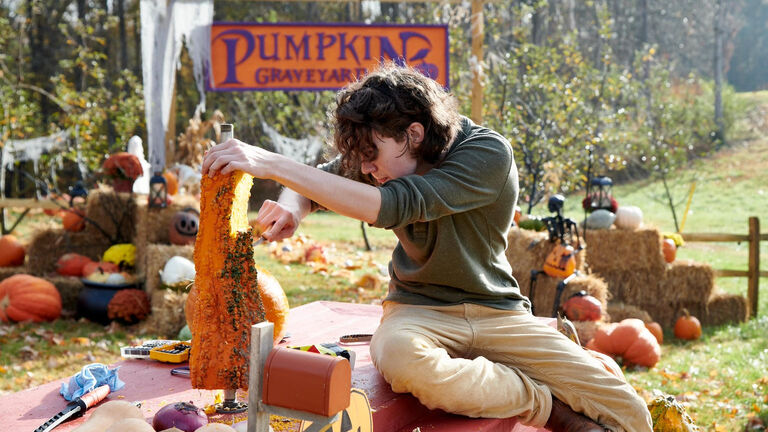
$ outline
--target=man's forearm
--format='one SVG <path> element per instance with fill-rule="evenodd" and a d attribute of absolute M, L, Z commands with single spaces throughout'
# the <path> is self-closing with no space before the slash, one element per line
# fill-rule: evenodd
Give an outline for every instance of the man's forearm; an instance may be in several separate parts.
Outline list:
<path fill-rule="evenodd" d="M 293 209 L 296 216 L 301 222 L 311 211 L 311 200 L 301 195 L 289 188 L 284 188 L 280 194 L 277 202 L 288 208 Z"/>
<path fill-rule="evenodd" d="M 378 188 L 295 162 L 283 156 L 277 163 L 282 166 L 272 172 L 279 173 L 272 178 L 306 199 L 314 201 L 331 211 L 369 223 L 374 223 L 377 219 L 381 204 L 381 196 Z"/>

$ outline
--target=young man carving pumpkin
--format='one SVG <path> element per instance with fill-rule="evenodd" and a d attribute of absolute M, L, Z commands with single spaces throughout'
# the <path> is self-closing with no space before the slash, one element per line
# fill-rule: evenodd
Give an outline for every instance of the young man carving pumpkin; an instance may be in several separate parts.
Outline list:
<path fill-rule="evenodd" d="M 556 330 L 537 321 L 530 312 L 530 302 L 520 291 L 504 252 L 518 194 L 517 171 L 510 144 L 502 136 L 459 115 L 455 99 L 432 80 L 414 70 L 386 64 L 338 92 L 332 115 L 334 128 L 333 142 L 340 156 L 317 168 L 294 162 L 288 158 L 233 139 L 212 148 L 203 160 L 203 175 L 242 170 L 256 177 L 275 180 L 286 187 L 277 201 L 265 201 L 256 220 L 267 240 L 275 241 L 291 237 L 305 216 L 319 207 L 393 231 L 398 238 L 389 267 L 391 280 L 388 294 L 383 303 L 383 318 L 371 342 L 370 353 L 376 367 L 396 392 L 412 392 L 425 406 L 472 417 L 519 417 L 522 423 L 558 431 L 652 431 L 651 418 L 644 402 L 627 382 L 608 372 L 601 363 Z"/>

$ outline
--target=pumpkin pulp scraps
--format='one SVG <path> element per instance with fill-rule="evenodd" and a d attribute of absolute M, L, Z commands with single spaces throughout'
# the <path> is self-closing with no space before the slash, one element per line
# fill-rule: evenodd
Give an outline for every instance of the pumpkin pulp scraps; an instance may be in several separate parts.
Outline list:
<path fill-rule="evenodd" d="M 201 181 L 201 207 L 199 228 L 196 239 L 194 254 L 196 295 L 190 327 L 193 337 L 190 361 L 190 375 L 193 388 L 206 389 L 248 389 L 248 378 L 250 326 L 264 320 L 264 308 L 258 291 L 257 272 L 253 256 L 253 237 L 247 218 L 247 208 L 253 177 L 240 171 L 225 176 L 220 174 L 212 178 L 204 175 Z"/>

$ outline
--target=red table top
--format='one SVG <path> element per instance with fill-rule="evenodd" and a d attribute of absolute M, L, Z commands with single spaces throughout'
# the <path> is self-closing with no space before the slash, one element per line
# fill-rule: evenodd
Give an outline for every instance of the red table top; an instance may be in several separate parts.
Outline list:
<path fill-rule="evenodd" d="M 465 432 L 469 431 L 496 432 L 544 432 L 545 430 L 523 426 L 514 419 L 471 419 L 425 408 L 411 394 L 395 394 L 371 364 L 368 343 L 343 346 L 356 352 L 356 361 L 352 376 L 352 387 L 365 391 L 373 409 L 374 431 L 379 432 L 411 432 L 418 427 L 424 432 L 431 430 Z M 165 404 L 180 401 L 192 401 L 200 407 L 213 403 L 214 391 L 192 389 L 188 378 L 172 376 L 169 370 L 176 366 L 147 360 L 124 360 L 109 367 L 120 367 L 117 376 L 126 383 L 124 388 L 109 395 L 107 400 L 140 401 L 146 418 L 150 422 L 155 412 Z M 372 333 L 377 328 L 381 315 L 381 306 L 333 302 L 315 302 L 294 308 L 290 311 L 286 326 L 289 336 L 285 345 L 306 345 L 339 341 L 339 337 L 347 334 Z M 62 409 L 68 402 L 58 393 L 62 383 L 67 382 L 66 378 L 16 393 L 0 397 L 0 429 L 12 431 L 32 431 Z M 73 429 L 88 417 L 88 411 L 84 417 L 60 425 L 54 431 L 63 432 Z"/>

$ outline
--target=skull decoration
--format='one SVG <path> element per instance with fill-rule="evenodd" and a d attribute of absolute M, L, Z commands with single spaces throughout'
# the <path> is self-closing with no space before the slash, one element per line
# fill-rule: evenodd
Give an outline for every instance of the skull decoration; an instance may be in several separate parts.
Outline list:
<path fill-rule="evenodd" d="M 171 244 L 178 245 L 184 245 L 193 244 L 195 241 L 199 226 L 199 214 L 195 209 L 189 208 L 185 208 L 185 209 L 176 213 L 171 220 L 169 228 L 169 237 Z"/>

